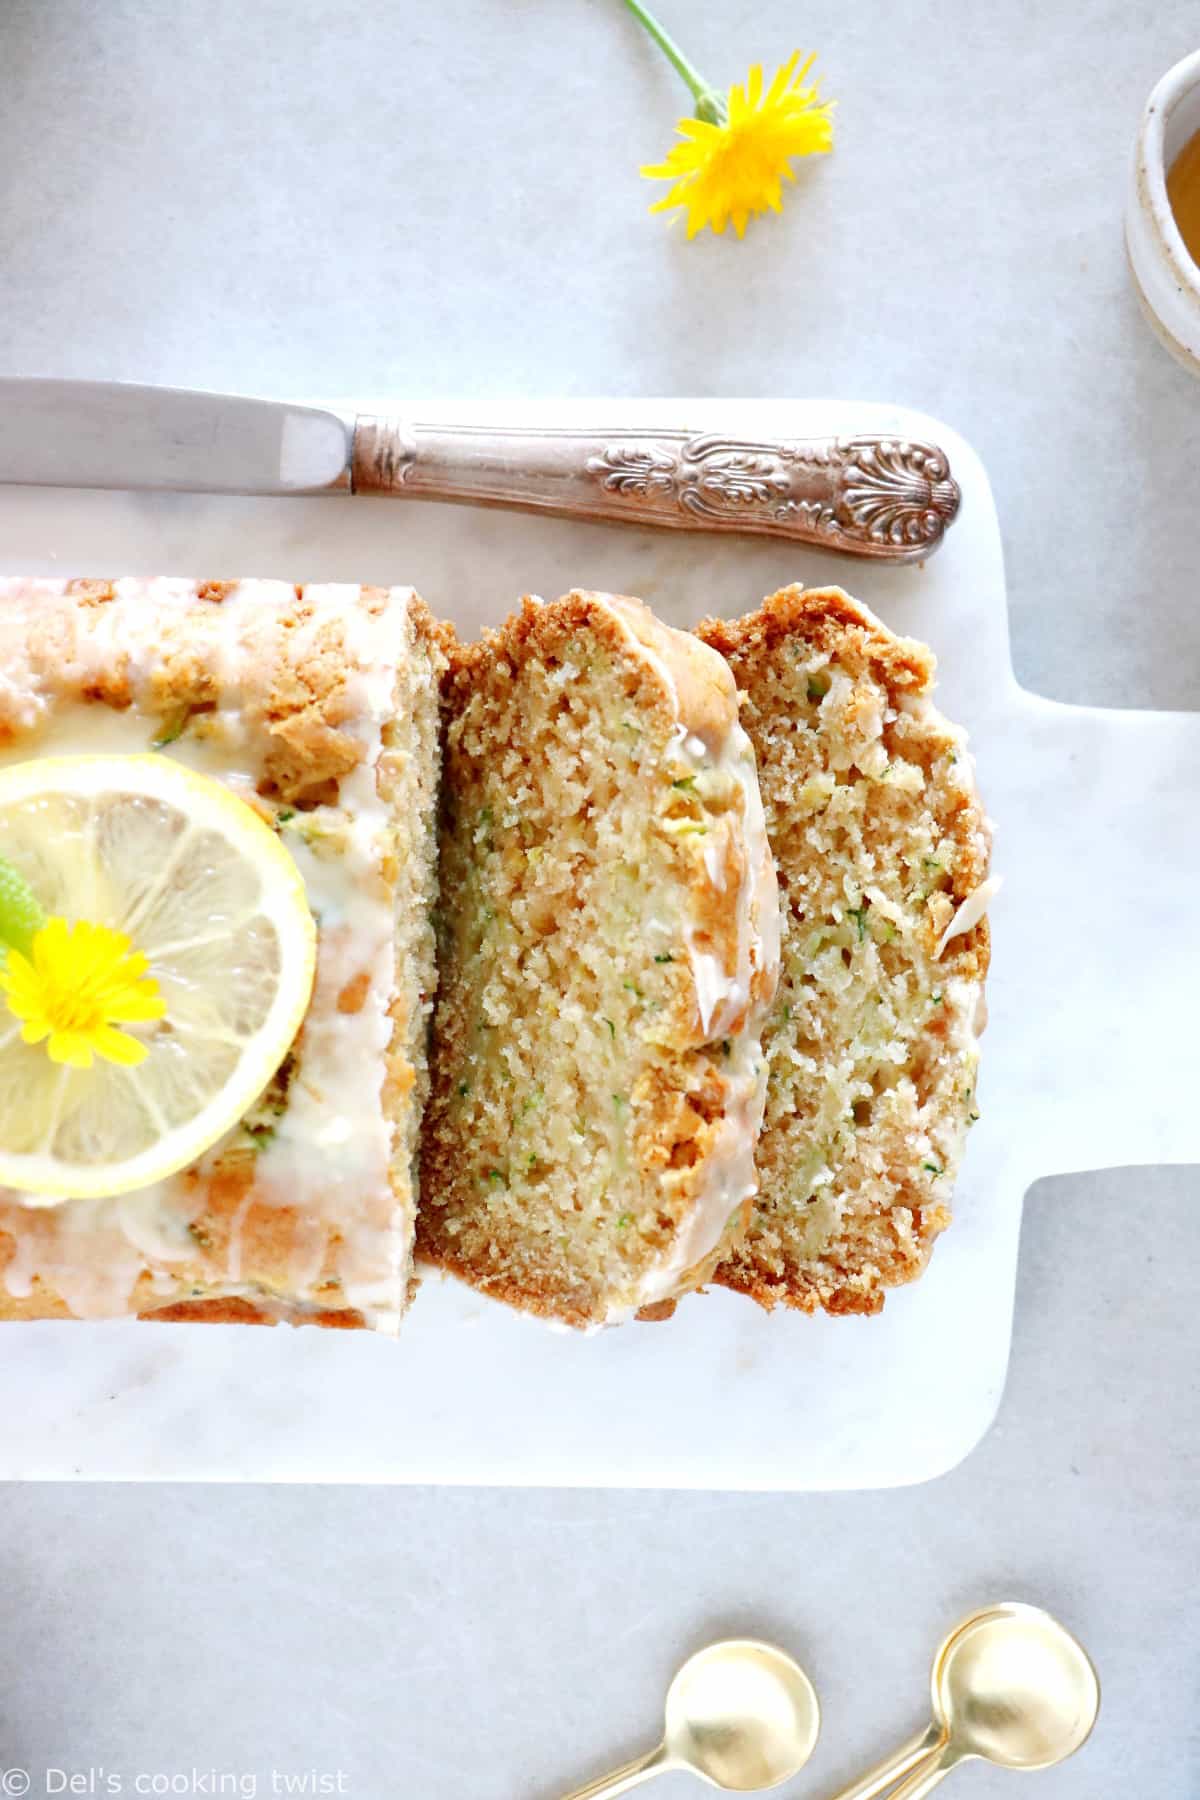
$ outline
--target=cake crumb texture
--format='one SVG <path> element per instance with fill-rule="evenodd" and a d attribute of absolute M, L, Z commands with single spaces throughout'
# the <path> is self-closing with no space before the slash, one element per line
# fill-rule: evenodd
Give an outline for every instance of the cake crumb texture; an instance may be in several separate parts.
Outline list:
<path fill-rule="evenodd" d="M 987 876 L 990 838 L 963 735 L 932 706 L 934 659 L 925 646 L 896 636 L 842 590 L 791 587 L 740 621 L 707 620 L 698 632 L 727 658 L 743 695 L 742 718 L 756 751 L 770 839 L 778 864 L 783 916 L 783 972 L 763 1040 L 770 1074 L 758 1159 L 761 1185 L 745 1240 L 721 1263 L 716 1280 L 762 1303 L 837 1314 L 878 1312 L 887 1288 L 918 1277 L 949 1218 L 951 1197 L 968 1127 L 977 1118 L 976 1072 L 990 938 L 985 918 L 941 944 L 948 925 Z"/>
<path fill-rule="evenodd" d="M 546 606 L 527 600 L 500 630 L 455 653 L 446 685 L 447 721 L 441 838 L 440 988 L 432 1048 L 433 1088 L 424 1133 L 418 1256 L 521 1308 L 583 1328 L 663 1305 L 704 1278 L 744 1225 L 763 1074 L 757 1027 L 776 977 L 764 931 L 776 908 L 764 833 L 756 850 L 751 817 L 760 804 L 729 669 L 691 636 L 663 628 L 637 601 L 577 592 Z"/>

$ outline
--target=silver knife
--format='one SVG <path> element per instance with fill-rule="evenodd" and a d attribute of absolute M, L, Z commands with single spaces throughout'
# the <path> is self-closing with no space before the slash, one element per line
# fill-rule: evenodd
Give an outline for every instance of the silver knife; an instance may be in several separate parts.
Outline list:
<path fill-rule="evenodd" d="M 258 398 L 117 383 L 0 378 L 0 483 L 255 495 L 371 494 L 511 507 L 572 517 L 660 527 L 759 534 L 891 561 L 921 560 L 936 549 L 959 507 L 960 493 L 941 448 L 930 442 L 877 435 L 767 439 L 670 429 L 444 425 L 409 422 L 393 415 L 356 414 Z"/>

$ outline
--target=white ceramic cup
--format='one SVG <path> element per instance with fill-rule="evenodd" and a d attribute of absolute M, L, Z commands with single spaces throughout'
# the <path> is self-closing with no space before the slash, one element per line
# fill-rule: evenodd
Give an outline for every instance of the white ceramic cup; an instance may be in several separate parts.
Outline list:
<path fill-rule="evenodd" d="M 1135 148 L 1125 220 L 1126 245 L 1133 278 L 1144 313 L 1162 343 L 1194 374 L 1200 376 L 1200 270 L 1185 246 L 1168 202 L 1166 175 L 1183 146 L 1200 128 L 1200 54 L 1199 50 L 1170 69 L 1152 91 L 1144 111 Z"/>

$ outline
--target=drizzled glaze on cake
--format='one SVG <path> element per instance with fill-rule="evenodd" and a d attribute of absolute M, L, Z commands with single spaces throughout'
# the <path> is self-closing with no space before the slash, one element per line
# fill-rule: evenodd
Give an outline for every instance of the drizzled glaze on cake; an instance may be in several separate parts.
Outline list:
<path fill-rule="evenodd" d="M 407 1300 L 415 1202 L 409 1170 L 424 1079 L 422 1039 L 434 979 L 430 925 L 437 652 L 424 610 L 409 590 L 327 586 L 298 589 L 280 582 L 201 583 L 129 580 L 112 583 L 0 581 L 0 763 L 56 754 L 144 752 L 153 746 L 229 786 L 279 829 L 302 874 L 320 935 L 313 1001 L 293 1052 L 255 1109 L 192 1169 L 135 1195 L 39 1208 L 28 1195 L 0 1194 L 1 1314 L 102 1316 L 180 1308 L 197 1316 L 319 1319 L 394 1330 Z M 396 718 L 418 713 L 424 745 L 396 741 Z"/>

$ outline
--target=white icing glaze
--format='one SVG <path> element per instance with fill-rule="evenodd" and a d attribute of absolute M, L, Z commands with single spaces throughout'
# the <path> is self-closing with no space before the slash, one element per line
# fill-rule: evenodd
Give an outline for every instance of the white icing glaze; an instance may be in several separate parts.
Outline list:
<path fill-rule="evenodd" d="M 609 1313 L 611 1323 L 644 1306 L 673 1296 L 686 1286 L 688 1275 L 707 1260 L 717 1248 L 735 1210 L 759 1190 L 754 1155 L 766 1100 L 767 1066 L 759 1041 L 763 1020 L 761 1011 L 756 1013 L 749 1029 L 735 1038 L 723 1073 L 727 1083 L 725 1111 L 706 1165 L 705 1182 L 687 1219 L 675 1236 L 668 1254 L 644 1276 L 633 1304 Z"/>
<path fill-rule="evenodd" d="M 342 1238 L 335 1265 L 344 1300 L 377 1329 L 395 1330 L 405 1303 L 412 1221 L 399 1217 L 389 1178 L 393 1134 L 381 1106 L 394 977 L 393 904 L 380 872 L 389 820 L 375 780 L 411 590 L 393 589 L 379 613 L 367 612 L 355 587 L 308 587 L 304 595 L 315 611 L 293 634 L 316 655 L 318 634 L 332 617 L 341 621 L 348 664 L 341 731 L 361 745 L 362 761 L 340 782 L 336 856 L 287 833 L 320 928 L 317 980 L 285 1112 L 256 1161 L 253 1186 L 234 1215 L 224 1280 L 203 1292 L 248 1295 L 278 1316 L 305 1312 L 322 1269 L 332 1224 Z M 33 614 L 65 593 L 65 582 L 0 581 L 0 709 L 27 733 L 0 754 L 0 764 L 53 754 L 128 753 L 148 750 L 158 725 L 149 697 L 149 680 L 177 612 L 197 603 L 191 582 L 126 580 L 117 584 L 118 601 L 88 610 L 87 628 L 77 630 L 53 681 L 36 677 L 26 647 Z M 197 1211 L 195 1189 L 179 1177 L 110 1201 L 70 1201 L 49 1213 L 35 1210 L 35 1197 L 0 1192 L 0 1224 L 17 1242 L 3 1279 L 12 1294 L 28 1294 L 36 1274 L 81 1317 L 125 1314 L 138 1275 L 150 1271 L 158 1291 L 171 1292 L 171 1268 L 197 1256 L 187 1228 Z M 275 610 L 295 604 L 289 583 L 247 581 L 226 596 L 205 646 L 217 669 L 219 708 L 196 718 L 168 753 L 250 797 L 263 749 L 243 711 L 262 675 L 262 649 L 253 642 Z M 299 1221 L 289 1259 L 286 1299 L 272 1298 L 243 1282 L 242 1231 L 250 1206 L 266 1204 L 294 1207 Z M 124 663 L 135 701 L 126 711 L 70 699 L 70 691 L 108 680 Z M 367 975 L 361 1010 L 343 1013 L 337 996 Z M 210 1150 L 200 1169 L 210 1172 L 234 1133 Z M 321 811 L 306 816 L 306 825 L 319 828 Z"/>
<path fill-rule="evenodd" d="M 935 960 L 941 957 L 949 943 L 956 937 L 964 934 L 973 928 L 985 915 L 992 900 L 1002 884 L 1002 877 L 992 876 L 979 885 L 960 903 L 939 940 L 935 953 Z"/>

